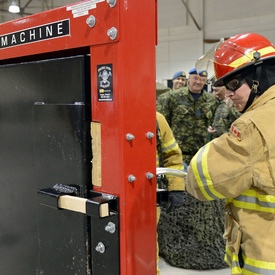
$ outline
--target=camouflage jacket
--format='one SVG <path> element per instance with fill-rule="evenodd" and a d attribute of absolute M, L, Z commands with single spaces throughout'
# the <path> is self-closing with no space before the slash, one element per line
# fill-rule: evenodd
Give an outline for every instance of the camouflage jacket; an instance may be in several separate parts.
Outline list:
<path fill-rule="evenodd" d="M 195 101 L 189 91 L 187 86 L 179 90 L 166 92 L 158 97 L 157 102 L 157 110 L 164 115 L 173 132 L 174 136 L 182 150 L 183 160 L 188 164 L 199 148 L 203 146 L 207 141 L 207 127 L 212 123 L 216 105 L 214 96 L 204 91 L 203 91 L 201 96 Z"/>
<path fill-rule="evenodd" d="M 239 117 L 240 117 L 241 113 L 237 111 L 235 107 L 234 106 L 229 109 L 226 104 L 226 100 L 222 100 L 216 100 L 216 109 L 213 121 L 212 126 L 216 131 L 215 133 L 211 134 L 209 134 L 210 138 L 209 137 L 210 140 L 214 138 L 218 137 L 224 133 L 228 132 L 232 123 Z"/>

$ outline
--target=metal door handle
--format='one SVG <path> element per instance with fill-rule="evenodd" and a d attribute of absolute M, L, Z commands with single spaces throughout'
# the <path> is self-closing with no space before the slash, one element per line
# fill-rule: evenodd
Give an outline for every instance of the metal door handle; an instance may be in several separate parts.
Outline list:
<path fill-rule="evenodd" d="M 161 167 L 157 167 L 156 170 L 156 174 L 159 175 L 163 174 L 164 175 L 169 175 L 179 177 L 183 177 L 183 178 L 188 174 L 185 171 L 176 169 L 167 168 Z"/>

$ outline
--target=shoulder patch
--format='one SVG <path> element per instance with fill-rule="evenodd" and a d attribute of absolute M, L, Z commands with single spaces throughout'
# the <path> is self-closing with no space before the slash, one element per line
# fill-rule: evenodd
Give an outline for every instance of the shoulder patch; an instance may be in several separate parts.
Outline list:
<path fill-rule="evenodd" d="M 240 140 L 241 138 L 241 131 L 239 131 L 236 127 L 232 125 L 231 128 L 231 130 L 230 130 L 232 134 L 239 138 Z"/>

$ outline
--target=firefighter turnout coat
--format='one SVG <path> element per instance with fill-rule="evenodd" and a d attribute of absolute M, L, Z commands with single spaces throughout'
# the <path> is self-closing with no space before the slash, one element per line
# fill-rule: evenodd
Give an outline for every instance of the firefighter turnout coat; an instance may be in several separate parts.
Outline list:
<path fill-rule="evenodd" d="M 173 135 L 172 131 L 167 122 L 164 116 L 160 113 L 156 111 L 156 116 L 158 123 L 161 137 L 160 135 L 163 155 L 164 167 L 173 169 L 184 170 L 184 166 L 183 163 L 181 150 L 178 144 Z M 168 191 L 183 191 L 185 188 L 184 179 L 179 177 L 171 176 L 167 175 L 168 183 Z M 160 165 L 160 153 L 158 149 L 157 154 L 157 167 L 161 166 Z"/>
<path fill-rule="evenodd" d="M 158 168 L 160 166 L 161 152 L 162 150 L 163 158 L 163 162 L 164 167 L 173 169 L 184 170 L 184 167 L 182 157 L 182 153 L 180 148 L 173 135 L 172 131 L 167 122 L 164 116 L 160 113 L 156 111 L 156 117 L 158 124 L 157 135 L 161 135 L 159 137 L 162 143 L 157 145 L 161 145 L 162 149 L 156 151 L 156 164 Z M 183 191 L 185 188 L 184 179 L 179 177 L 171 176 L 167 176 L 168 182 L 168 191 Z M 157 207 L 157 225 L 160 218 L 160 207 Z M 159 261 L 159 248 L 157 242 L 157 264 Z M 160 271 L 157 266 L 157 275 L 160 275 Z"/>
<path fill-rule="evenodd" d="M 275 86 L 272 86 L 251 105 L 243 115 L 232 124 L 230 132 L 210 142 L 200 149 L 191 161 L 188 171 L 186 183 L 186 190 L 200 200 L 210 200 L 227 198 L 225 212 L 226 220 L 224 237 L 227 241 L 225 259 L 232 269 L 232 274 L 275 274 L 275 147 Z"/>

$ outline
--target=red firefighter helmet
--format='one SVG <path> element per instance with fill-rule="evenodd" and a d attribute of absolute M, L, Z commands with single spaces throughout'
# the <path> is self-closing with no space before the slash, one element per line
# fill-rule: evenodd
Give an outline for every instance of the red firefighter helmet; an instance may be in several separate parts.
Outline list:
<path fill-rule="evenodd" d="M 216 86 L 220 86 L 224 85 L 224 80 L 233 75 L 241 74 L 244 69 L 254 64 L 257 64 L 271 58 L 275 58 L 275 48 L 269 40 L 260 35 L 252 33 L 247 33 L 243 34 L 240 34 L 230 38 L 226 41 L 222 40 L 199 59 L 196 63 L 196 67 L 197 71 L 202 69 L 207 70 L 210 76 L 212 72 L 212 77 L 216 76 L 217 80 L 214 85 Z"/>

